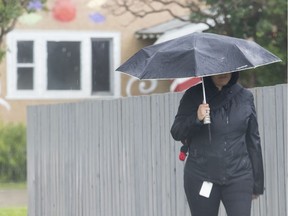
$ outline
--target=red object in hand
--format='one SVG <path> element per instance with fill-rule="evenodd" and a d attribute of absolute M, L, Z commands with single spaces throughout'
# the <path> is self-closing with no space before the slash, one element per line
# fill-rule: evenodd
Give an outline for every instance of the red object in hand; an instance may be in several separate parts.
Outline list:
<path fill-rule="evenodd" d="M 187 153 L 181 152 L 180 151 L 179 158 L 181 161 L 184 161 L 187 155 L 185 154 Z"/>

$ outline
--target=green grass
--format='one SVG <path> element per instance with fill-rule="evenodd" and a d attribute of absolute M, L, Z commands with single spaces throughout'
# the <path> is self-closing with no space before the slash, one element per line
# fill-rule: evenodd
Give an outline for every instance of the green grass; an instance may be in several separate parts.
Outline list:
<path fill-rule="evenodd" d="M 0 208 L 0 216 L 27 216 L 27 207 L 12 207 L 10 208 Z"/>
<path fill-rule="evenodd" d="M 1 183 L 0 181 L 0 189 L 25 189 L 27 188 L 27 184 L 26 182 L 16 183 Z M 1 216 L 1 213 L 0 215 Z"/>

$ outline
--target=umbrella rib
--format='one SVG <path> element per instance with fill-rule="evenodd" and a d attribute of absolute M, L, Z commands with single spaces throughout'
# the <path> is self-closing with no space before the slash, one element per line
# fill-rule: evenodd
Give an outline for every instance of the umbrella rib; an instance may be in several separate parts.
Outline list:
<path fill-rule="evenodd" d="M 248 61 L 253 68 L 255 68 L 255 67 L 248 58 L 244 55 L 242 51 L 237 44 L 233 44 L 235 47 L 236 45 L 236 47 L 240 52 L 243 57 Z M 238 69 L 238 68 L 237 67 L 237 69 Z M 240 68 L 239 67 L 239 69 L 240 69 Z"/>
<path fill-rule="evenodd" d="M 156 53 L 152 54 L 147 60 L 149 59 L 149 60 L 145 66 L 145 70 L 144 71 L 141 75 L 140 77 L 139 75 L 139 79 L 143 79 L 143 78 L 148 72 L 146 69 L 150 64 L 152 60 L 152 57 L 154 57 L 158 54 Z"/>

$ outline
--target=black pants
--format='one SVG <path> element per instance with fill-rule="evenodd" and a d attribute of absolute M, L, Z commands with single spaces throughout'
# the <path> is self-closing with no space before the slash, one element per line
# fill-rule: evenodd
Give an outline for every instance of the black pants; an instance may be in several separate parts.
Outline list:
<path fill-rule="evenodd" d="M 212 190 L 209 198 L 204 197 L 199 195 L 200 190 L 202 186 L 203 181 L 199 180 L 188 172 L 184 172 L 184 187 L 187 199 L 191 212 L 192 216 L 217 216 L 219 211 L 220 201 L 222 201 L 225 208 L 228 216 L 250 216 L 251 212 L 251 207 L 253 188 L 253 180 L 249 178 L 243 179 L 224 185 L 213 184 Z"/>

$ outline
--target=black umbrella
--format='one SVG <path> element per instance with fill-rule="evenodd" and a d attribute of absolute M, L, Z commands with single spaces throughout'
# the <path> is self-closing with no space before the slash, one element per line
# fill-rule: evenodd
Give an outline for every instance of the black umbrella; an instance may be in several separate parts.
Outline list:
<path fill-rule="evenodd" d="M 184 36 L 158 44 L 145 47 L 135 54 L 118 68 L 116 70 L 139 78 L 140 79 L 171 79 L 189 77 L 202 77 L 231 72 L 239 71 L 249 69 L 268 64 L 281 61 L 280 59 L 256 43 L 252 41 L 216 34 L 207 33 L 194 33 Z M 204 103 L 206 103 L 204 84 L 203 85 L 203 91 Z"/>

